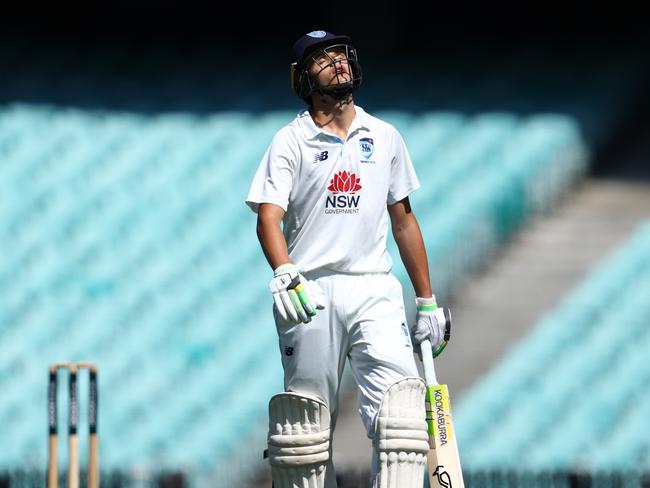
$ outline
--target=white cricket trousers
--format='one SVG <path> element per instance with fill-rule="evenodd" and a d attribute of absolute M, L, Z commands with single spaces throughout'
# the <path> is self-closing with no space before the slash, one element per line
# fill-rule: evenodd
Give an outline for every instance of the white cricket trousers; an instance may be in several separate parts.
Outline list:
<path fill-rule="evenodd" d="M 319 310 L 310 323 L 290 324 L 275 315 L 284 372 L 284 390 L 314 395 L 324 400 L 331 413 L 333 430 L 336 423 L 339 387 L 346 359 L 350 361 L 352 372 L 358 386 L 358 400 L 359 412 L 370 439 L 374 434 L 374 422 L 382 397 L 390 385 L 406 376 L 419 376 L 406 320 L 401 285 L 395 276 L 389 273 L 356 275 L 344 274 L 327 274 L 321 272 L 304 275 L 307 279 L 315 280 L 323 290 L 327 298 L 324 310 Z"/>

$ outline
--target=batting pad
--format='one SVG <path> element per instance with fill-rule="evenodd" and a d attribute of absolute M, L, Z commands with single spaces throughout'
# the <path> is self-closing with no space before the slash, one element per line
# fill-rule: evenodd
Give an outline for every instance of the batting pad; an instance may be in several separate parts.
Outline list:
<path fill-rule="evenodd" d="M 271 465 L 274 488 L 325 488 L 326 467 L 330 457 L 330 413 L 325 404 L 316 397 L 290 392 L 275 395 L 271 398 L 269 406 L 269 433 L 268 437 L 269 459 Z"/>
<path fill-rule="evenodd" d="M 425 406 L 425 382 L 419 378 L 408 377 L 391 385 L 385 394 L 380 405 L 376 421 L 373 444 L 375 452 L 375 467 L 373 475 L 373 488 L 419 488 L 423 486 L 427 455 L 429 448 Z"/>

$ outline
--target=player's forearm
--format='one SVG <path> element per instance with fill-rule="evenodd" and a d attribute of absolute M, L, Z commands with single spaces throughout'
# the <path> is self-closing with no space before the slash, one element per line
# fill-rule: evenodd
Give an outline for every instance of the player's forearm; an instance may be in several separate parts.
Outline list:
<path fill-rule="evenodd" d="M 398 227 L 393 229 L 393 234 L 399 250 L 401 258 L 408 273 L 416 294 L 418 297 L 430 297 L 432 295 L 426 250 L 419 226 L 416 219 L 412 214 L 408 214 Z"/>
<path fill-rule="evenodd" d="M 278 222 L 271 218 L 258 217 L 257 228 L 257 235 L 266 259 L 273 270 L 277 269 L 278 266 L 290 262 L 287 245 L 284 235 Z"/>

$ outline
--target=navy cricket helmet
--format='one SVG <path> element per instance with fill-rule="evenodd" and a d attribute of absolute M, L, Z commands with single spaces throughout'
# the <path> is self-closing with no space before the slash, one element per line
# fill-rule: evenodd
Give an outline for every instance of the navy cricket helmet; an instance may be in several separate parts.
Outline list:
<path fill-rule="evenodd" d="M 293 46 L 293 61 L 290 68 L 292 90 L 309 104 L 311 95 L 318 92 L 329 95 L 338 100 L 345 100 L 362 82 L 362 72 L 359 64 L 356 50 L 351 44 L 351 39 L 344 35 L 336 35 L 320 30 L 308 33 L 300 37 Z M 337 62 L 329 53 L 339 52 L 345 55 L 350 71 L 350 80 L 340 83 L 321 87 L 314 78 L 309 75 L 309 68 L 316 59 L 324 55 L 331 57 L 331 62 L 322 67 L 321 71 Z"/>

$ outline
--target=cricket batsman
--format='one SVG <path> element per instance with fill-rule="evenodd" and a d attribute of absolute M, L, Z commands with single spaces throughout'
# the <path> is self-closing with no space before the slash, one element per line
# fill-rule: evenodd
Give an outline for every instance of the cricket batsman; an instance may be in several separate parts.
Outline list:
<path fill-rule="evenodd" d="M 245 203 L 257 214 L 257 237 L 273 272 L 270 287 L 284 373 L 284 392 L 273 396 L 269 405 L 268 453 L 275 488 L 311 487 L 336 488 L 336 477 L 331 457 L 340 382 L 347 359 L 358 387 L 358 410 L 373 445 L 372 487 L 422 488 L 429 443 L 424 408 L 425 383 L 419 378 L 413 351 L 424 339 L 431 341 L 434 358 L 447 346 L 444 337 L 450 325 L 432 293 L 426 252 L 420 229 L 409 202 L 409 195 L 420 186 L 403 138 L 393 126 L 369 114 L 354 103 L 353 94 L 362 82 L 362 71 L 350 37 L 317 30 L 300 37 L 293 46 L 293 62 L 290 67 L 292 89 L 308 106 L 276 133 L 260 163 Z M 389 217 L 393 235 L 417 297 L 417 317 L 412 329 L 407 326 L 401 284 L 391 272 L 392 261 L 386 247 Z"/>

